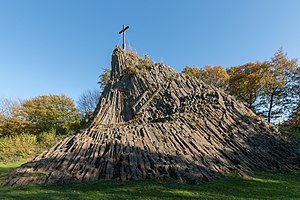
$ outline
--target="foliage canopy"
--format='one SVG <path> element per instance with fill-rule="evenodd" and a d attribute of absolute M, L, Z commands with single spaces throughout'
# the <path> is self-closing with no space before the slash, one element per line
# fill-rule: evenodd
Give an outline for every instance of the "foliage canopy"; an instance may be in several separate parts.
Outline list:
<path fill-rule="evenodd" d="M 286 53 L 280 48 L 269 61 L 252 63 L 254 62 L 249 62 L 243 65 L 230 67 L 226 70 L 220 66 L 210 67 L 212 66 L 206 66 L 205 68 L 199 69 L 195 67 L 187 67 L 181 72 L 201 79 L 206 83 L 225 90 L 245 103 L 245 105 L 254 111 L 261 114 L 270 122 L 271 120 L 276 121 L 280 118 L 286 119 L 288 115 L 296 109 L 297 102 L 299 102 L 300 97 L 300 71 L 296 58 L 289 59 Z"/>
<path fill-rule="evenodd" d="M 0 131 L 1 135 L 8 135 L 19 134 L 25 132 L 37 134 L 54 130 L 59 133 L 63 134 L 69 131 L 78 127 L 80 122 L 80 115 L 76 108 L 72 99 L 64 95 L 50 95 L 46 96 L 39 96 L 32 99 L 27 100 L 23 101 L 19 107 L 15 107 L 13 116 L 5 118 L 0 124 Z"/>

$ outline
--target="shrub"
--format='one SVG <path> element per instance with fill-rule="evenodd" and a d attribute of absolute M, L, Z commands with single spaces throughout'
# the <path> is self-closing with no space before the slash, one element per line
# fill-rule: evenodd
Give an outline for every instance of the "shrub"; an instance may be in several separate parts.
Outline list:
<path fill-rule="evenodd" d="M 144 57 L 144 59 L 140 58 L 137 57 L 129 56 L 134 62 L 132 62 L 129 64 L 128 65 L 128 71 L 130 74 L 135 75 L 146 70 L 149 70 L 153 68 L 155 64 L 150 58 L 148 54 L 147 53 Z M 132 54 L 131 52 L 130 55 Z M 133 59 L 131 58 L 133 57 Z M 133 63 L 135 64 L 132 64 Z"/>
<path fill-rule="evenodd" d="M 0 162 L 18 161 L 31 159 L 40 153 L 50 148 L 58 142 L 58 141 L 62 138 L 55 135 L 55 130 L 53 130 L 49 132 L 44 132 L 38 135 L 35 135 L 27 133 L 18 134 L 11 136 L 1 137 L 0 140 Z"/>
<path fill-rule="evenodd" d="M 0 138 L 0 160 L 3 162 L 8 161 L 12 161 L 25 159 L 29 157 L 33 157 L 36 153 L 37 137 L 34 135 L 26 133 L 21 133 L 23 134 L 13 136 L 9 136 Z"/>
<path fill-rule="evenodd" d="M 47 149 L 51 147 L 57 143 L 58 139 L 58 136 L 57 138 L 56 133 L 54 129 L 52 129 L 52 130 L 48 132 L 44 132 L 38 135 L 37 136 L 37 141 L 39 145 L 41 148 L 42 149 Z"/>
<path fill-rule="evenodd" d="M 133 61 L 138 62 L 139 60 L 139 59 L 138 55 L 136 51 L 128 50 L 126 53 L 127 56 Z"/>

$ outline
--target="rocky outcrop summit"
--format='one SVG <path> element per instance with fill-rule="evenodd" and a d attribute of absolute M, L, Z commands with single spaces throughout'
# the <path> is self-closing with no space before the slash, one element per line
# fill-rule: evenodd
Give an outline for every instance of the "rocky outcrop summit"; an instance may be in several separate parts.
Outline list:
<path fill-rule="evenodd" d="M 225 173 L 234 172 L 241 174 L 246 174 L 261 170 L 283 171 L 299 166 L 299 153 L 287 138 L 280 133 L 274 126 L 263 121 L 244 105 L 233 97 L 211 86 L 207 85 L 200 80 L 177 72 L 173 69 L 163 64 L 137 58 L 132 52 L 127 52 L 120 48 L 115 48 L 112 57 L 112 69 L 111 78 L 101 96 L 92 121 L 88 128 L 73 136 L 67 138 L 29 162 L 16 169 L 7 184 L 14 186 L 25 185 L 31 183 L 69 183 L 103 179 L 125 181 L 152 178 L 166 179 L 171 178 L 178 179 L 192 183 L 198 183 L 208 181 Z"/>

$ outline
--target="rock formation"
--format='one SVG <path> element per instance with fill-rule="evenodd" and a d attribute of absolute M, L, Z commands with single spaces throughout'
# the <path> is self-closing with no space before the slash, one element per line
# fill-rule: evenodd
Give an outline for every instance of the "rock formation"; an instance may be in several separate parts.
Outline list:
<path fill-rule="evenodd" d="M 93 120 L 89 127 L 76 135 L 67 138 L 29 162 L 16 169 L 7 184 L 14 186 L 25 185 L 31 183 L 70 183 L 102 179 L 117 180 L 134 180 L 152 178 L 166 179 L 173 178 L 193 183 L 208 181 L 225 173 L 234 172 L 241 174 L 246 174 L 260 170 L 288 170 L 299 164 L 299 153 L 287 138 L 280 133 L 274 126 L 263 121 L 244 105 L 233 97 L 211 86 L 207 85 L 200 80 L 177 72 L 173 69 L 163 64 L 137 58 L 132 52 L 126 52 L 120 48 L 115 48 L 112 57 L 112 68 L 111 79 L 101 95 Z"/>

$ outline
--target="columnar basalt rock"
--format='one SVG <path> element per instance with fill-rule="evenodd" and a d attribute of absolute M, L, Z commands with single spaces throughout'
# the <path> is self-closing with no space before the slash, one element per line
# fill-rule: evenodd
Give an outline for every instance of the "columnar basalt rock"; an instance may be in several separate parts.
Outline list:
<path fill-rule="evenodd" d="M 259 170 L 287 170 L 299 166 L 299 154 L 287 137 L 281 135 L 275 127 L 258 118 L 254 113 L 233 97 L 205 84 L 201 80 L 178 73 L 173 69 L 160 63 L 149 65 L 144 69 L 139 61 L 120 48 L 115 48 L 112 57 L 112 67 L 111 80 L 102 93 L 91 124 L 87 129 L 58 143 L 54 147 L 38 156 L 34 159 L 18 168 L 6 183 L 13 186 L 25 185 L 31 183 L 70 183 L 102 179 L 117 180 L 134 180 L 152 178 L 166 179 L 173 178 L 193 183 L 198 183 L 208 181 L 225 173 L 234 172 L 241 174 L 247 174 Z M 129 71 L 138 65 L 138 71 Z"/>

